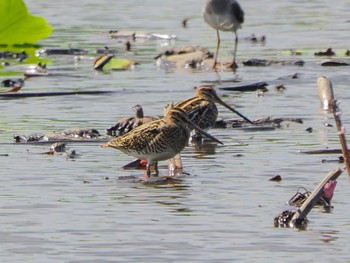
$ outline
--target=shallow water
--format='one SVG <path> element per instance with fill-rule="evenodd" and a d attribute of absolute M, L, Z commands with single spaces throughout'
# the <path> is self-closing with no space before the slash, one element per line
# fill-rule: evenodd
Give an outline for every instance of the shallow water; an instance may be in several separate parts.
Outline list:
<path fill-rule="evenodd" d="M 8 262 L 242 262 L 306 262 L 318 258 L 318 262 L 345 262 L 349 260 L 348 250 L 350 228 L 348 206 L 350 198 L 349 185 L 346 172 L 339 178 L 333 202 L 334 209 L 328 214 L 315 207 L 309 215 L 310 222 L 306 231 L 273 228 L 273 217 L 289 207 L 284 203 L 293 196 L 300 185 L 312 190 L 337 163 L 321 163 L 322 159 L 337 159 L 338 155 L 303 155 L 299 151 L 339 147 L 336 128 L 325 127 L 323 123 L 333 123 L 332 116 L 321 111 L 316 82 L 318 75 L 325 75 L 333 82 L 336 96 L 341 102 L 343 124 L 347 127 L 350 121 L 347 89 L 350 78 L 348 67 L 323 67 L 318 64 L 326 58 L 315 57 L 312 53 L 332 47 L 337 53 L 337 60 L 350 61 L 339 53 L 346 52 L 349 34 L 349 1 L 341 0 L 335 5 L 327 1 L 272 1 L 241 1 L 246 14 L 246 22 L 239 32 L 238 61 L 240 65 L 236 73 L 181 70 L 167 72 L 156 67 L 153 57 L 170 47 L 192 44 L 205 46 L 214 51 L 216 43 L 215 32 L 202 21 L 200 14 L 202 1 L 189 2 L 180 0 L 170 4 L 160 0 L 138 1 L 84 1 L 72 6 L 69 1 L 43 1 L 25 0 L 31 13 L 44 16 L 54 29 L 53 35 L 39 43 L 45 47 L 76 47 L 88 50 L 91 57 L 96 57 L 95 49 L 106 46 L 116 49 L 118 56 L 134 59 L 140 63 L 133 71 L 97 72 L 92 69 L 92 59 L 75 62 L 73 57 L 49 57 L 51 63 L 47 66 L 70 76 L 33 78 L 26 81 L 24 90 L 30 92 L 86 90 L 114 90 L 113 95 L 27 98 L 15 100 L 0 100 L 0 154 L 9 154 L 0 158 L 1 211 L 0 218 L 1 262 Z M 76 127 L 103 130 L 122 117 L 131 115 L 134 104 L 142 104 L 147 115 L 160 115 L 167 103 L 192 96 L 194 86 L 215 81 L 219 87 L 255 82 L 267 81 L 269 92 L 257 97 L 256 92 L 242 93 L 217 90 L 228 104 L 237 106 L 240 112 L 252 119 L 263 116 L 303 118 L 304 124 L 284 123 L 282 128 L 269 131 L 244 131 L 236 129 L 211 129 L 211 133 L 224 142 L 224 146 L 207 144 L 201 149 L 186 147 L 182 154 L 185 171 L 189 173 L 179 185 L 171 187 L 155 187 L 118 179 L 120 175 L 142 175 L 142 171 L 121 169 L 132 158 L 111 149 L 101 149 L 98 143 L 73 143 L 67 145 L 78 152 L 77 158 L 68 160 L 62 155 L 51 156 L 39 154 L 48 150 L 49 145 L 35 145 L 13 144 L 13 135 L 51 132 Z M 129 54 L 123 51 L 123 42 L 108 39 L 107 32 L 112 29 L 129 30 L 178 35 L 177 41 L 135 41 Z M 305 61 L 304 67 L 292 66 L 245 67 L 240 62 L 252 57 L 264 59 L 301 59 Z M 230 59 L 232 55 L 233 36 L 229 33 L 222 33 L 220 60 Z M 253 34 L 267 37 L 266 44 L 253 44 L 243 39 Z M 219 108 L 220 118 L 237 118 L 225 109 Z M 288 49 L 301 49 L 304 53 L 297 57 L 289 55 Z M 278 184 L 267 180 L 278 173 L 284 179 Z M 24 70 L 27 65 L 2 69 L 7 72 Z M 191 16 L 186 29 L 181 27 L 181 19 Z M 287 87 L 282 93 L 274 88 L 278 83 Z M 164 161 L 159 169 L 162 174 L 167 174 Z M 309 127 L 314 128 L 311 134 L 304 130 Z M 290 78 L 295 73 L 300 74 L 298 79 Z"/>

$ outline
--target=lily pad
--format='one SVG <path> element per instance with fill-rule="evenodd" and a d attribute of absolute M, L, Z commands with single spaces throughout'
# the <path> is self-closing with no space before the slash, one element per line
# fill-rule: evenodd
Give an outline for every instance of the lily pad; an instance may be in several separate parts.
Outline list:
<path fill-rule="evenodd" d="M 28 11 L 26 6 L 22 0 L 1 0 L 0 3 L 0 44 L 4 45 L 27 44 L 32 44 L 42 39 L 47 37 L 51 34 L 52 30 L 52 26 L 46 23 L 45 19 L 41 17 L 31 15 Z"/>

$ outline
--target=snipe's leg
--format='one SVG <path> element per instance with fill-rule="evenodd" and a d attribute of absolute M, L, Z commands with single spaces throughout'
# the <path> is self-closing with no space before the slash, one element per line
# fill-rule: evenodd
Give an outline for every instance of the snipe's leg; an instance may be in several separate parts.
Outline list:
<path fill-rule="evenodd" d="M 147 169 L 146 174 L 149 178 L 151 174 L 151 168 L 152 164 L 148 162 L 147 165 Z"/>
<path fill-rule="evenodd" d="M 182 173 L 183 165 L 182 167 L 182 162 L 180 154 L 177 154 L 176 156 L 168 160 L 168 175 L 170 176 L 174 176 L 178 173 Z"/>
<path fill-rule="evenodd" d="M 155 176 L 158 176 L 159 174 L 158 166 L 158 162 L 154 162 L 154 166 L 153 164 L 155 172 Z"/>

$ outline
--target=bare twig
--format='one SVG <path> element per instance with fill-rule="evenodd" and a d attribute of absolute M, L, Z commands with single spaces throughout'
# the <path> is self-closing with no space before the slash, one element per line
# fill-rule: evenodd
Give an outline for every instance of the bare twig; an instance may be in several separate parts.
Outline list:
<path fill-rule="evenodd" d="M 331 107 L 331 102 L 334 98 L 333 86 L 330 80 L 323 76 L 319 76 L 317 80 L 317 84 L 319 92 L 320 99 L 321 105 L 323 110 L 329 110 Z"/>
<path fill-rule="evenodd" d="M 335 121 L 339 134 L 339 138 L 342 150 L 342 155 L 343 153 L 344 160 L 348 174 L 349 179 L 350 181 L 350 157 L 345 136 L 345 129 L 342 125 L 340 117 L 340 111 L 338 105 L 337 100 L 332 100 L 331 104 Z"/>

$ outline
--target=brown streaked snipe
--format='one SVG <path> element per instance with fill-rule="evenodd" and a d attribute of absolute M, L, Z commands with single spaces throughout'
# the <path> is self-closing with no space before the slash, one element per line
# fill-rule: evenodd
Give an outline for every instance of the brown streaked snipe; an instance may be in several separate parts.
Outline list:
<path fill-rule="evenodd" d="M 128 117 L 120 119 L 116 124 L 106 130 L 107 135 L 116 136 L 120 136 L 125 134 L 137 127 L 141 125 L 158 119 L 158 118 L 150 116 L 144 116 L 143 110 L 141 106 L 142 105 L 136 105 L 133 107 L 134 113 L 135 111 L 135 116 L 131 117 Z"/>
<path fill-rule="evenodd" d="M 253 124 L 252 121 L 234 109 L 223 101 L 221 99 L 217 94 L 215 90 L 212 86 L 201 86 L 196 88 L 195 92 L 195 96 L 183 101 L 177 103 L 175 106 L 180 108 L 186 111 L 192 123 L 202 129 L 208 129 L 214 125 L 217 119 L 218 115 L 218 110 L 215 103 L 218 103 L 235 113 L 251 124 Z"/>
<path fill-rule="evenodd" d="M 143 160 L 147 160 L 147 176 L 151 176 L 151 167 L 153 165 L 156 177 L 159 173 L 158 168 L 158 161 L 170 159 L 181 152 L 187 143 L 190 135 L 190 131 L 194 129 L 215 141 L 221 143 L 220 141 L 196 126 L 192 124 L 186 112 L 180 108 L 174 107 L 175 108 L 168 109 L 166 115 L 162 118 L 139 126 L 122 136 L 113 139 L 107 143 L 102 145 L 101 147 L 111 147 L 121 151 L 126 154 Z"/>

